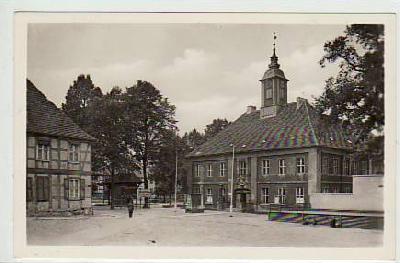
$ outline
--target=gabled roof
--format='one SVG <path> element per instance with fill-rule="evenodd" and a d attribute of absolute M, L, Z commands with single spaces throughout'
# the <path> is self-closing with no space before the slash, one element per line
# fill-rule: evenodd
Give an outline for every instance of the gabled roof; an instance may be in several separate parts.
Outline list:
<path fill-rule="evenodd" d="M 230 125 L 189 154 L 187 157 L 193 157 L 223 154 L 232 152 L 232 148 L 231 144 L 235 145 L 235 152 L 244 152 L 299 148 L 319 146 L 323 146 L 333 148 L 350 150 L 352 146 L 350 141 L 343 130 L 339 125 L 331 125 L 319 115 L 313 107 L 304 100 L 299 102 L 290 103 L 280 109 L 275 117 L 260 119 L 260 111 L 242 115 Z"/>
<path fill-rule="evenodd" d="M 51 136 L 63 137 L 90 141 L 94 141 L 95 139 L 84 131 L 76 124 L 53 103 L 49 101 L 43 93 L 37 89 L 31 81 L 27 80 L 27 132 Z"/>

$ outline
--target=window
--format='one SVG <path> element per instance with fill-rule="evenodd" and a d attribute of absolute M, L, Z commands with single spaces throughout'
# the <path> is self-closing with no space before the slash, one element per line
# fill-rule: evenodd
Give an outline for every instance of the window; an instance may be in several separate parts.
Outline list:
<path fill-rule="evenodd" d="M 212 190 L 211 188 L 207 188 L 206 201 L 206 202 L 211 204 L 213 203 L 213 199 Z"/>
<path fill-rule="evenodd" d="M 286 189 L 284 188 L 278 188 L 278 194 L 279 195 L 275 196 L 275 203 L 281 204 L 285 204 L 286 202 Z"/>
<path fill-rule="evenodd" d="M 368 162 L 367 160 L 363 160 L 362 162 L 361 160 L 361 175 L 367 175 L 369 172 Z"/>
<path fill-rule="evenodd" d="M 48 161 L 50 160 L 50 145 L 48 144 L 42 143 L 38 143 L 37 146 L 37 160 Z"/>
<path fill-rule="evenodd" d="M 261 194 L 261 203 L 265 204 L 269 203 L 269 188 L 262 188 L 261 191 L 262 189 Z"/>
<path fill-rule="evenodd" d="M 339 172 L 339 160 L 337 158 L 333 158 L 332 161 L 332 174 L 338 174 Z"/>
<path fill-rule="evenodd" d="M 193 193 L 196 194 L 200 194 L 200 187 L 198 186 L 193 186 Z"/>
<path fill-rule="evenodd" d="M 224 177 L 226 174 L 226 164 L 225 162 L 221 162 L 219 166 L 219 175 L 220 177 Z"/>
<path fill-rule="evenodd" d="M 265 91 L 266 93 L 265 94 L 265 98 L 268 99 L 272 99 L 272 89 L 271 88 L 267 88 Z"/>
<path fill-rule="evenodd" d="M 79 162 L 79 145 L 77 144 L 70 144 L 69 147 L 69 161 L 74 162 Z"/>
<path fill-rule="evenodd" d="M 351 193 L 352 191 L 352 187 L 349 185 L 345 185 L 343 191 L 345 193 Z"/>
<path fill-rule="evenodd" d="M 33 191 L 32 178 L 30 177 L 28 177 L 26 183 L 26 201 L 33 201 Z"/>
<path fill-rule="evenodd" d="M 69 200 L 79 200 L 80 198 L 80 192 L 79 179 L 69 179 L 68 185 L 69 183 L 68 190 L 69 188 L 68 194 Z"/>
<path fill-rule="evenodd" d="M 345 159 L 344 164 L 344 174 L 346 175 L 350 175 L 350 161 L 349 159 Z"/>
<path fill-rule="evenodd" d="M 37 176 L 36 179 L 36 197 L 37 201 L 42 202 L 49 201 L 49 177 L 47 176 Z"/>
<path fill-rule="evenodd" d="M 305 160 L 302 156 L 301 158 L 297 158 L 296 162 L 297 166 L 297 174 L 304 174 L 305 172 Z"/>
<path fill-rule="evenodd" d="M 285 175 L 286 170 L 285 161 L 284 159 L 279 159 L 279 175 Z"/>
<path fill-rule="evenodd" d="M 198 163 L 195 167 L 195 173 L 196 177 L 200 177 L 201 171 L 201 165 L 199 164 Z"/>
<path fill-rule="evenodd" d="M 333 174 L 333 162 L 332 158 L 327 158 L 328 160 L 328 174 Z"/>
<path fill-rule="evenodd" d="M 239 162 L 239 175 L 247 175 L 247 162 L 243 160 Z"/>
<path fill-rule="evenodd" d="M 297 187 L 296 190 L 296 203 L 301 204 L 305 203 L 304 202 L 304 188 L 302 187 Z"/>
<path fill-rule="evenodd" d="M 354 160 L 352 163 L 352 174 L 355 175 L 359 174 L 358 169 L 359 171 L 358 167 L 359 169 L 358 164 L 359 164 L 358 161 Z"/>
<path fill-rule="evenodd" d="M 280 92 L 280 98 L 281 100 L 285 98 L 285 92 L 286 90 L 283 82 L 281 83 Z"/>
<path fill-rule="evenodd" d="M 323 174 L 328 174 L 329 171 L 328 170 L 329 166 L 328 168 L 329 164 L 329 158 L 325 157 L 322 160 L 322 169 L 321 169 Z"/>
<path fill-rule="evenodd" d="M 325 187 L 327 186 L 323 187 L 322 186 L 321 192 L 324 193 L 329 193 L 329 187 Z"/>
<path fill-rule="evenodd" d="M 207 175 L 208 177 L 212 177 L 212 164 L 208 164 L 207 169 Z"/>
<path fill-rule="evenodd" d="M 269 175 L 270 173 L 270 160 L 262 160 L 262 175 Z"/>

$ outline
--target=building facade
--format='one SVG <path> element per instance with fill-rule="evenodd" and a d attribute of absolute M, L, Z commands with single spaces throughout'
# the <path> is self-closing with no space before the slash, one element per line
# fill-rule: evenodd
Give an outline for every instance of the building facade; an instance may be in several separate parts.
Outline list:
<path fill-rule="evenodd" d="M 274 205 L 301 207 L 309 206 L 309 197 L 311 193 L 331 192 L 352 192 L 352 175 L 355 169 L 359 169 L 358 164 L 352 160 L 352 142 L 340 126 L 331 124 L 312 107 L 305 98 L 297 98 L 296 102 L 287 103 L 288 81 L 278 62 L 274 47 L 273 54 L 268 68 L 261 79 L 261 107 L 259 111 L 253 106 L 248 106 L 246 112 L 230 125 L 215 136 L 200 146 L 187 156 L 191 166 L 191 172 L 188 179 L 189 193 L 202 195 L 201 206 L 212 209 L 227 208 L 230 204 L 231 198 L 234 207 L 244 210 L 262 210 Z"/>
<path fill-rule="evenodd" d="M 91 193 L 91 143 L 95 139 L 85 132 L 51 102 L 28 79 L 27 84 L 27 143 L 26 147 L 27 165 L 26 188 L 26 207 L 28 216 L 53 215 L 92 214 Z"/>

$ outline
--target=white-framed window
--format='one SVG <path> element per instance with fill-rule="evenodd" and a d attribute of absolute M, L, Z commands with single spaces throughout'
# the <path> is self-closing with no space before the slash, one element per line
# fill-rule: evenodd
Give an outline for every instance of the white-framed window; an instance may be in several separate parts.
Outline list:
<path fill-rule="evenodd" d="M 201 173 L 201 165 L 200 164 L 196 164 L 195 167 L 195 175 L 196 177 L 200 177 Z"/>
<path fill-rule="evenodd" d="M 269 203 L 269 188 L 263 187 L 265 188 L 261 188 L 261 203 L 265 204 Z"/>
<path fill-rule="evenodd" d="M 275 198 L 274 202 L 280 204 L 285 204 L 286 202 L 286 188 L 280 187 L 282 188 L 278 188 L 278 193 L 275 197 Z"/>
<path fill-rule="evenodd" d="M 69 191 L 68 195 L 70 200 L 76 200 L 80 199 L 80 180 L 78 179 L 69 179 Z"/>
<path fill-rule="evenodd" d="M 212 164 L 208 164 L 207 167 L 207 175 L 208 177 L 212 177 L 212 172 L 213 172 L 212 168 Z"/>
<path fill-rule="evenodd" d="M 206 202 L 211 204 L 212 202 L 213 204 L 213 199 L 212 188 L 207 188 L 206 191 L 207 191 L 206 194 Z"/>
<path fill-rule="evenodd" d="M 304 174 L 305 172 L 305 159 L 304 157 L 300 157 L 296 159 L 297 174 Z"/>
<path fill-rule="evenodd" d="M 333 158 L 332 161 L 332 174 L 338 174 L 339 172 L 339 162 L 338 158 Z"/>
<path fill-rule="evenodd" d="M 79 162 L 79 144 L 75 144 L 71 143 L 69 146 L 69 161 L 72 162 Z"/>
<path fill-rule="evenodd" d="M 226 164 L 225 162 L 221 162 L 219 165 L 219 175 L 220 177 L 224 177 L 226 175 L 227 167 L 226 169 Z"/>
<path fill-rule="evenodd" d="M 271 160 L 266 159 L 262 160 L 262 175 L 264 175 L 265 176 L 270 174 L 270 161 Z"/>
<path fill-rule="evenodd" d="M 305 203 L 304 202 L 304 188 L 302 187 L 296 187 L 296 203 L 301 204 Z"/>
<path fill-rule="evenodd" d="M 351 193 L 352 191 L 352 187 L 349 185 L 345 185 L 343 189 L 344 193 Z"/>
<path fill-rule="evenodd" d="M 330 191 L 329 192 L 329 187 L 325 186 L 326 187 L 322 187 L 321 190 L 322 193 L 329 193 Z"/>
<path fill-rule="evenodd" d="M 286 171 L 285 159 L 279 159 L 279 175 L 285 175 Z"/>
<path fill-rule="evenodd" d="M 247 162 L 245 160 L 241 160 L 239 163 L 239 175 L 247 175 Z"/>
<path fill-rule="evenodd" d="M 48 144 L 42 143 L 38 143 L 37 146 L 37 153 L 36 158 L 37 160 L 48 161 L 50 160 L 50 145 Z"/>

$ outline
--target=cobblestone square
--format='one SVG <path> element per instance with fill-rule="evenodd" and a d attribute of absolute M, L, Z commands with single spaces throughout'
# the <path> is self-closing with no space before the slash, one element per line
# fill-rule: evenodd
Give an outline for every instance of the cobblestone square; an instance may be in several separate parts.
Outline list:
<path fill-rule="evenodd" d="M 127 208 L 117 208 L 113 211 L 106 207 L 101 208 L 95 208 L 93 216 L 84 216 L 64 218 L 36 218 L 32 217 L 27 219 L 27 236 L 29 245 L 92 246 L 114 245 L 123 246 L 230 246 L 263 247 L 372 247 L 381 246 L 383 242 L 383 231 L 352 228 L 331 228 L 324 226 L 304 226 L 300 224 L 275 222 L 268 221 L 266 215 L 233 212 L 232 216 L 229 212 L 207 211 L 205 213 L 193 214 L 186 213 L 181 209 L 155 207 L 150 209 L 143 209 L 135 210 L 133 219 L 128 218 Z"/>

